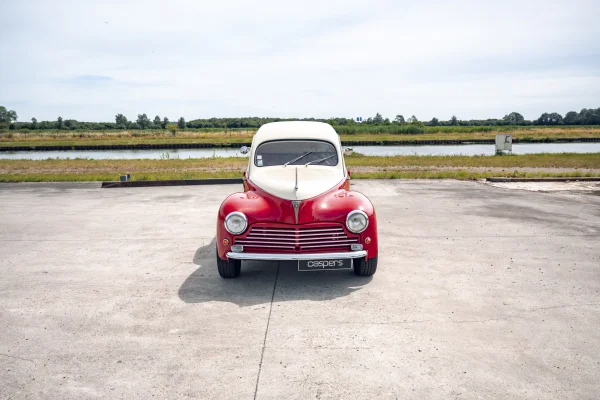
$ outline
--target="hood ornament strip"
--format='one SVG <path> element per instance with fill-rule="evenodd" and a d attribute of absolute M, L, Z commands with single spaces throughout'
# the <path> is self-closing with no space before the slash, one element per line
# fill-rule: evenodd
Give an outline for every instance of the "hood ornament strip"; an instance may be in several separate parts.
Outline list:
<path fill-rule="evenodd" d="M 292 205 L 294 209 L 295 217 L 295 221 L 297 225 L 298 223 L 298 219 L 299 209 L 301 202 L 300 200 L 292 200 Z"/>
<path fill-rule="evenodd" d="M 297 193 L 298 187 L 298 169 L 296 166 L 295 173 L 295 190 Z"/>
<path fill-rule="evenodd" d="M 292 205 L 294 209 L 295 217 L 295 223 L 298 224 L 298 219 L 299 207 L 301 203 L 301 201 L 300 200 L 292 200 Z M 298 169 L 296 166 L 295 173 L 295 193 L 296 199 L 297 199 L 298 183 Z"/>

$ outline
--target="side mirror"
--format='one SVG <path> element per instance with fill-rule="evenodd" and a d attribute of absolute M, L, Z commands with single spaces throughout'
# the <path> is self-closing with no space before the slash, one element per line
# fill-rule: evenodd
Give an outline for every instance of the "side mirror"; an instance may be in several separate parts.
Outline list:
<path fill-rule="evenodd" d="M 250 150 L 249 147 L 245 146 L 242 146 L 240 150 L 240 153 L 246 155 L 244 154 L 248 154 L 249 150 Z"/>

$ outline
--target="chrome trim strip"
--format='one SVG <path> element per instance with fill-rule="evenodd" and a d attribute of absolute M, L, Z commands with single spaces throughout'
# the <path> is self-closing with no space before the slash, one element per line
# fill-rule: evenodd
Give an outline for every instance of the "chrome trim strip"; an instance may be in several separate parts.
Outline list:
<path fill-rule="evenodd" d="M 252 232 L 263 233 L 267 232 L 282 233 L 287 233 L 294 234 L 297 232 L 301 233 L 322 232 L 344 232 L 342 227 L 331 227 L 319 229 L 309 228 L 311 229 L 301 228 L 297 230 L 293 228 L 287 228 L 273 229 L 258 227 L 252 227 Z"/>
<path fill-rule="evenodd" d="M 293 261 L 300 260 L 315 260 L 338 259 L 349 259 L 365 257 L 367 255 L 367 251 L 363 250 L 361 251 L 328 253 L 317 253 L 309 254 L 305 253 L 301 254 L 272 254 L 250 253 L 238 253 L 228 252 L 226 257 L 241 260 L 253 260 L 276 261 L 285 261 L 289 260 Z"/>
<path fill-rule="evenodd" d="M 358 241 L 358 238 L 350 238 L 343 236 L 338 236 L 334 237 L 330 236 L 324 237 L 300 238 L 288 238 L 266 237 L 249 237 L 237 239 L 236 242 L 250 241 L 253 242 L 283 242 L 291 244 L 312 242 L 319 243 L 328 240 L 333 242 L 346 241 L 352 240 L 353 241 Z"/>
<path fill-rule="evenodd" d="M 356 243 L 341 243 L 339 244 L 329 244 L 309 245 L 304 245 L 300 247 L 303 249 L 315 248 L 328 247 L 344 247 L 349 246 Z"/>
<path fill-rule="evenodd" d="M 298 167 L 296 167 L 295 172 L 295 190 L 297 193 L 298 189 Z M 296 222 L 297 224 L 297 221 Z"/>
<path fill-rule="evenodd" d="M 301 202 L 300 200 L 292 200 L 292 205 L 294 209 L 295 217 L 295 221 L 297 225 L 298 223 L 298 219 L 299 209 Z M 297 167 L 296 169 L 296 192 L 298 188 L 297 181 Z"/>
<path fill-rule="evenodd" d="M 322 241 L 318 241 L 300 242 L 297 243 L 293 242 L 269 241 L 247 240 L 236 240 L 235 244 L 248 245 L 257 245 L 266 244 L 281 245 L 285 245 L 293 247 L 297 245 L 303 247 L 310 245 L 324 245 Z M 357 243 L 359 239 L 346 239 L 342 240 L 338 240 L 327 242 L 335 245 L 348 245 L 351 243 Z"/>
<path fill-rule="evenodd" d="M 253 247 L 260 248 L 276 248 L 290 250 L 294 250 L 294 246 L 276 245 L 262 245 L 245 244 L 244 246 L 249 248 Z"/>
<path fill-rule="evenodd" d="M 335 227 L 315 228 L 301 228 L 303 227 L 298 228 L 298 232 L 304 233 L 309 232 L 307 233 L 314 232 L 333 231 L 339 231 L 343 232 L 343 228 L 340 226 L 339 227 Z"/>
<path fill-rule="evenodd" d="M 344 231 L 340 229 L 339 231 L 329 231 L 313 233 L 311 232 L 308 233 L 300 231 L 298 235 L 303 236 L 312 236 L 335 235 L 345 235 Z M 253 235 L 257 235 L 286 236 L 298 236 L 293 232 L 276 232 L 278 233 L 270 232 L 266 232 L 255 230 L 257 231 L 253 230 L 248 234 Z"/>
<path fill-rule="evenodd" d="M 293 241 L 297 239 L 305 240 L 306 239 L 319 239 L 323 237 L 335 237 L 346 238 L 346 234 L 342 232 L 318 233 L 310 233 L 306 235 L 276 235 L 272 233 L 259 233 L 251 232 L 245 237 L 256 239 L 265 239 L 272 238 L 280 240 L 291 240 Z"/>
<path fill-rule="evenodd" d="M 278 242 L 273 241 L 269 242 L 249 241 L 237 241 L 235 242 L 243 245 L 259 247 L 263 245 L 277 245 L 290 248 L 294 248 L 295 247 L 295 243 Z"/>

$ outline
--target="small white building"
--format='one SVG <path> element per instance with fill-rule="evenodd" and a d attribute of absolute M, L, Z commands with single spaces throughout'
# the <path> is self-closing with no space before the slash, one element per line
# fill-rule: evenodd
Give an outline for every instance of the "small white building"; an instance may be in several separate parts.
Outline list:
<path fill-rule="evenodd" d="M 503 151 L 507 151 L 512 152 L 512 135 L 508 134 L 497 134 L 496 137 L 495 141 L 496 153 L 502 153 Z"/>

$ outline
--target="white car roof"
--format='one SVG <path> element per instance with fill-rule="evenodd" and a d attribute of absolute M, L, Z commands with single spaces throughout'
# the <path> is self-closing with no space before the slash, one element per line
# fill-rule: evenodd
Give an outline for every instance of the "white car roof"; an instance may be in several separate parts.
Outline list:
<path fill-rule="evenodd" d="M 322 122 L 304 121 L 288 121 L 284 122 L 278 122 L 268 123 L 260 127 L 253 139 L 252 148 L 255 148 L 262 143 L 266 141 L 288 139 L 301 139 L 324 140 L 329 141 L 338 148 L 340 144 L 340 140 L 338 134 L 331 125 Z"/>

